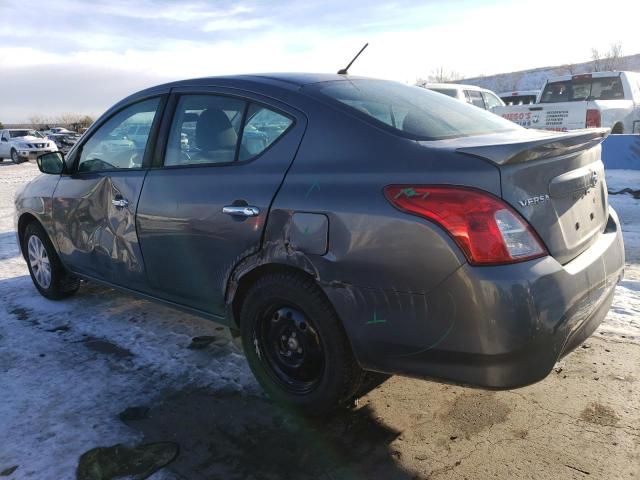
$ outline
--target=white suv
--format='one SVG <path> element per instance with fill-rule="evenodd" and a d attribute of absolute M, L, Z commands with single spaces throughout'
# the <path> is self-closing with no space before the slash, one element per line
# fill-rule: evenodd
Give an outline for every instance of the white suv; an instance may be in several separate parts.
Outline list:
<path fill-rule="evenodd" d="M 496 107 L 505 105 L 503 101 L 492 91 L 476 86 L 470 85 L 443 83 L 427 83 L 424 88 L 441 93 L 486 110 L 491 110 Z"/>
<path fill-rule="evenodd" d="M 51 141 L 35 130 L 29 129 L 5 129 L 0 131 L 0 161 L 5 158 L 10 158 L 15 164 L 25 160 L 35 160 L 38 155 L 49 152 L 57 151 L 58 149 L 55 142 Z"/>

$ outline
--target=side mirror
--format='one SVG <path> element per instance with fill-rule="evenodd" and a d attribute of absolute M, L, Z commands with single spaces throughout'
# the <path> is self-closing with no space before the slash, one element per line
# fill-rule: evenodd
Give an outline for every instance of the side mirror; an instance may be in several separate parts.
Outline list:
<path fill-rule="evenodd" d="M 3 142 L 8 142 L 8 139 L 3 137 L 1 140 Z"/>
<path fill-rule="evenodd" d="M 64 173 L 65 167 L 64 158 L 61 152 L 57 151 L 57 152 L 46 153 L 37 157 L 37 165 L 41 172 L 48 174 L 60 174 Z"/>

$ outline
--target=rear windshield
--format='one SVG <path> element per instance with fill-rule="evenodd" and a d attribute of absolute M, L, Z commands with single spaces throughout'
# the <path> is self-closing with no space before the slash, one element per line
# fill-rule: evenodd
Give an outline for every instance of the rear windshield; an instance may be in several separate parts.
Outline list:
<path fill-rule="evenodd" d="M 457 98 L 457 90 L 453 89 L 437 88 L 427 87 L 429 90 L 437 92 L 446 95 L 450 97 Z"/>
<path fill-rule="evenodd" d="M 536 95 L 519 95 L 515 96 L 506 96 L 500 97 L 506 105 L 522 105 L 531 104 L 535 103 L 536 99 Z"/>
<path fill-rule="evenodd" d="M 574 101 L 597 100 L 607 100 L 624 99 L 624 93 L 622 83 L 619 76 L 613 77 L 589 78 L 576 78 L 571 80 L 549 83 L 546 85 L 541 98 L 541 103 L 568 102 Z"/>
<path fill-rule="evenodd" d="M 390 129 L 400 135 L 419 140 L 437 140 L 510 131 L 521 128 L 513 123 L 489 112 L 474 107 L 459 101 L 421 87 L 404 85 L 400 83 L 380 80 L 350 80 L 318 83 L 309 85 L 304 88 L 312 94 L 325 98 L 342 106 L 347 106 L 350 111 L 370 122 Z"/>

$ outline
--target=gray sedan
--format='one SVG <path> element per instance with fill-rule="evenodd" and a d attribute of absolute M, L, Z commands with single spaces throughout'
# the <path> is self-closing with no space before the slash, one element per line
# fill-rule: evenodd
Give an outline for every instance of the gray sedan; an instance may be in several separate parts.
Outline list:
<path fill-rule="evenodd" d="M 193 79 L 155 87 L 128 97 L 106 112 L 65 156 L 58 152 L 40 156 L 37 163 L 43 172 L 16 197 L 17 236 L 36 288 L 47 298 L 60 299 L 77 292 L 83 278 L 161 302 L 229 326 L 242 337 L 245 353 L 256 378 L 275 400 L 309 414 L 323 414 L 352 400 L 370 372 L 408 375 L 489 388 L 514 388 L 544 379 L 556 361 L 591 335 L 607 313 L 624 265 L 623 243 L 617 215 L 608 205 L 600 144 L 609 132 L 599 128 L 565 134 L 525 130 L 490 113 L 427 90 L 386 81 L 340 75 L 282 74 Z M 118 140 L 134 125 L 145 135 L 135 142 Z"/>

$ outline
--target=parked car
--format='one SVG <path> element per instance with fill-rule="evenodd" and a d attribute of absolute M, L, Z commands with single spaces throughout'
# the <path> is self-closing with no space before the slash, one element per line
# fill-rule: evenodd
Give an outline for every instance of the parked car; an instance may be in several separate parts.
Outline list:
<path fill-rule="evenodd" d="M 424 88 L 440 93 L 464 102 L 469 103 L 485 110 L 492 110 L 499 106 L 504 106 L 504 102 L 492 91 L 479 87 L 471 85 L 467 85 L 447 83 L 431 83 L 425 85 Z"/>
<path fill-rule="evenodd" d="M 498 94 L 498 95 L 504 103 L 506 105 L 526 105 L 536 103 L 538 97 L 540 93 L 540 90 L 528 90 L 524 91 L 516 91 L 506 92 Z"/>
<path fill-rule="evenodd" d="M 70 130 L 67 129 L 63 127 L 53 127 L 46 130 L 45 129 L 42 133 L 48 136 L 51 135 L 73 135 L 77 134 L 77 132 Z"/>
<path fill-rule="evenodd" d="M 29 129 L 5 129 L 0 131 L 0 161 L 6 158 L 10 158 L 14 163 L 18 163 L 28 160 L 35 160 L 37 156 L 43 153 L 57 151 L 57 147 L 55 143 L 47 139 L 37 131 Z"/>
<path fill-rule="evenodd" d="M 59 150 L 65 153 L 77 142 L 81 135 L 74 133 L 69 134 L 65 133 L 55 133 L 53 134 L 48 134 L 47 138 L 54 141 Z"/>
<path fill-rule="evenodd" d="M 493 112 L 522 126 L 539 129 L 562 131 L 586 128 L 610 128 L 614 134 L 631 133 L 640 133 L 640 74 L 633 72 L 596 72 L 587 74 L 557 77 L 547 81 L 536 105 L 508 106 L 496 108 Z"/>
<path fill-rule="evenodd" d="M 544 379 L 556 362 L 592 334 L 607 313 L 624 265 L 623 239 L 617 215 L 608 204 L 600 144 L 608 133 L 603 129 L 561 134 L 524 129 L 495 115 L 432 91 L 393 82 L 340 75 L 308 74 L 271 74 L 187 80 L 151 88 L 121 101 L 102 116 L 67 155 L 56 153 L 39 156 L 38 165 L 44 173 L 26 186 L 15 199 L 18 241 L 37 291 L 49 299 L 61 299 L 76 292 L 83 278 L 152 299 L 224 324 L 240 334 L 249 365 L 266 391 L 277 401 L 310 414 L 322 414 L 353 399 L 369 371 L 416 376 L 495 389 L 511 389 Z M 129 122 L 150 125 L 148 139 L 111 152 L 100 146 Z M 182 142 L 185 125 L 195 123 L 193 141 Z M 258 131 L 266 135 L 267 142 L 246 141 Z"/>

